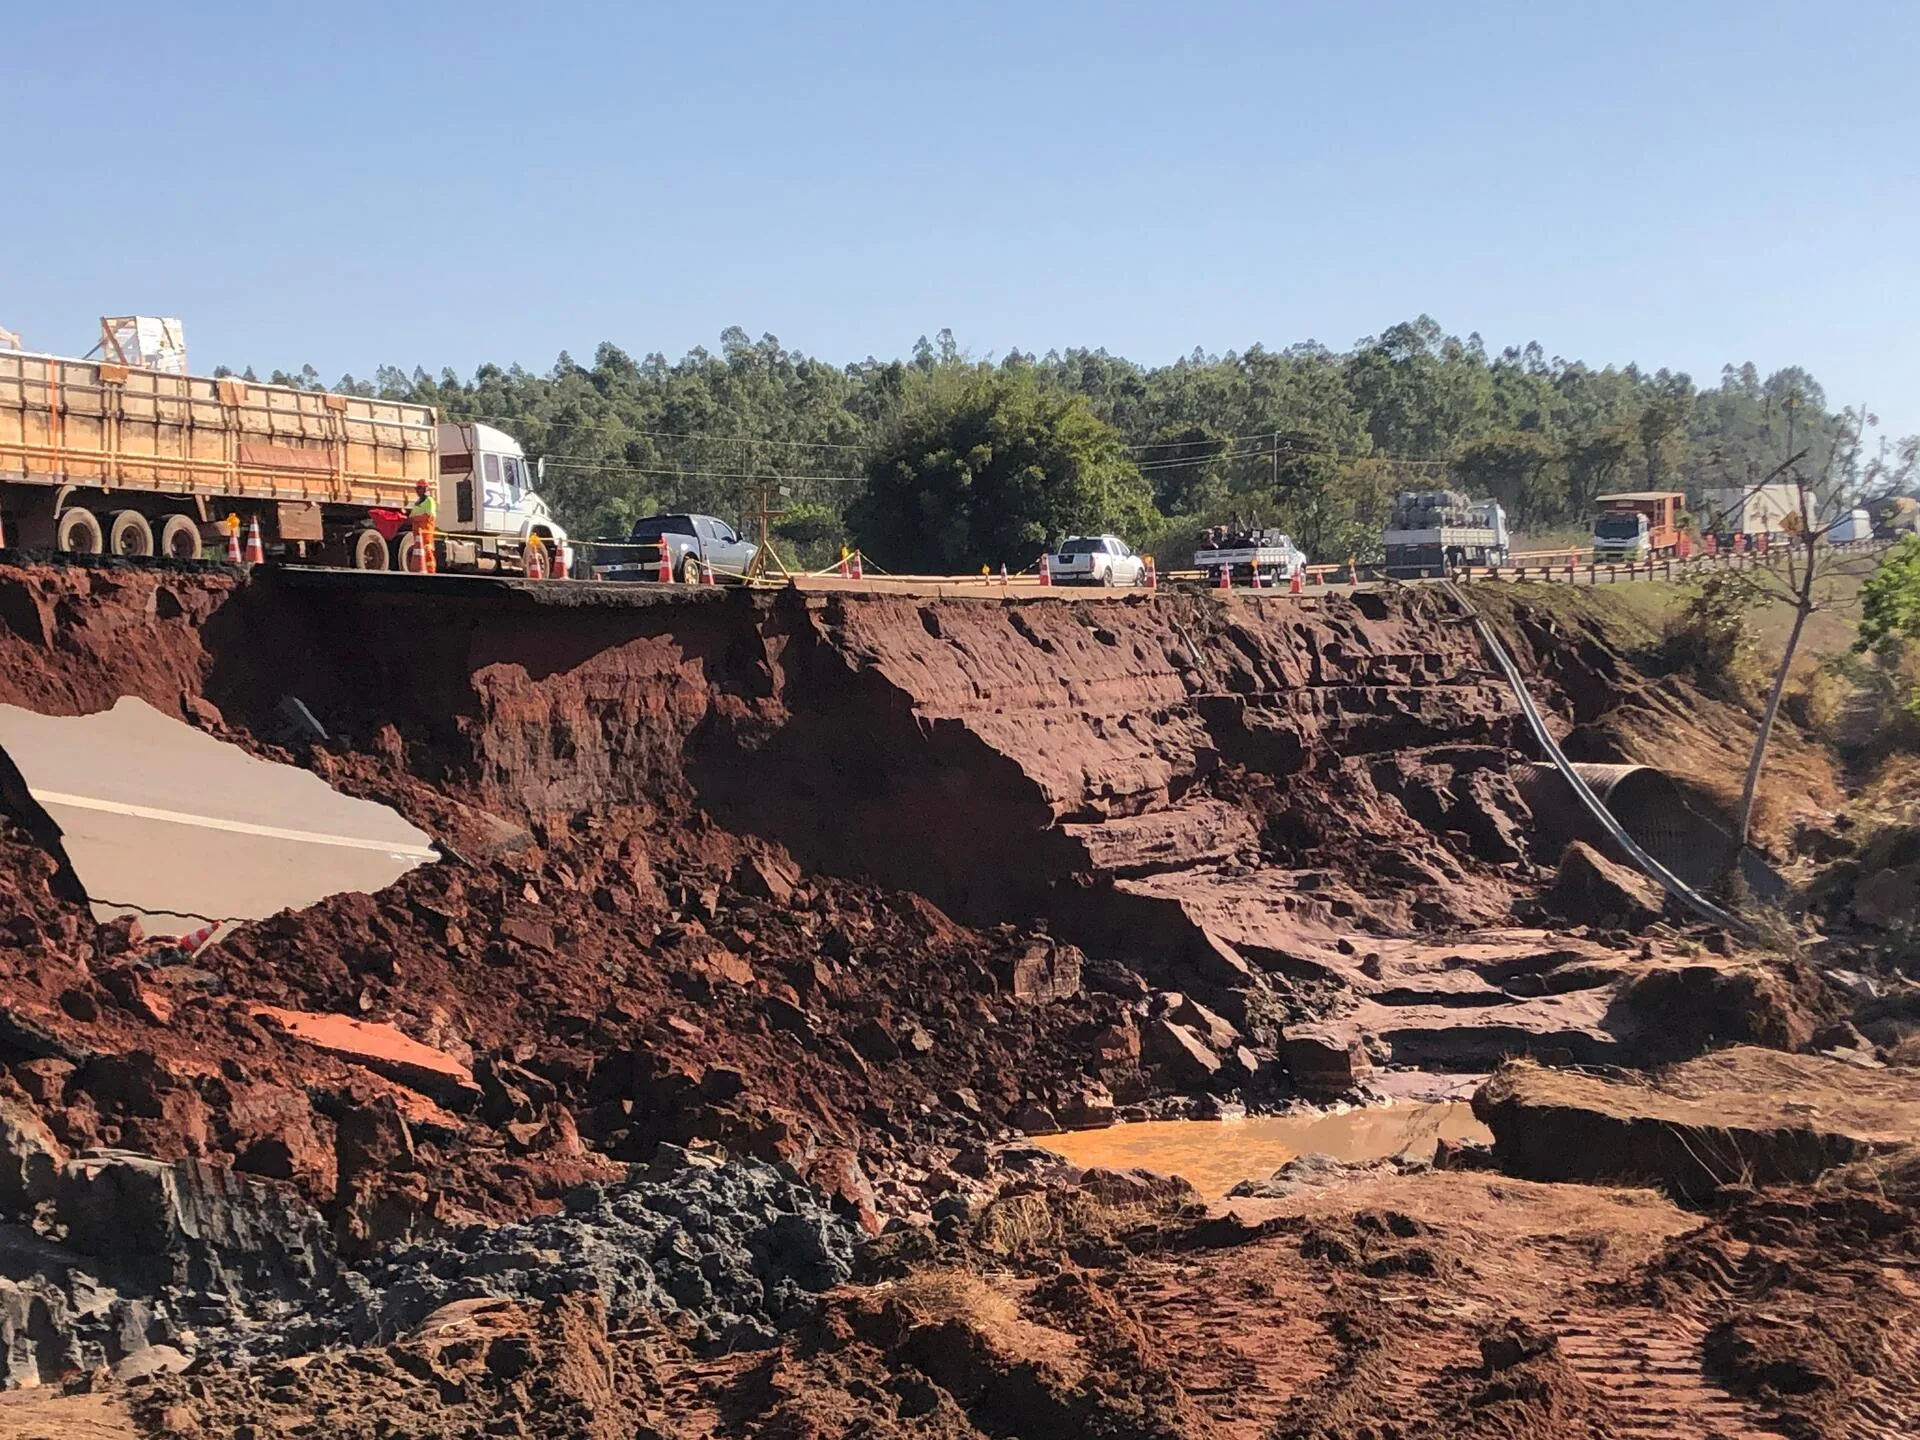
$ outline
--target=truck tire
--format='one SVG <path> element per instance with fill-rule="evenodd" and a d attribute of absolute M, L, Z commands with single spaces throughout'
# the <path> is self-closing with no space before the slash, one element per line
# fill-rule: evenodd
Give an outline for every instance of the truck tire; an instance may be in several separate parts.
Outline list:
<path fill-rule="evenodd" d="M 125 510 L 113 514 L 108 525 L 106 554 L 123 557 L 148 557 L 154 553 L 154 538 L 150 524 L 144 516 L 135 511 Z"/>
<path fill-rule="evenodd" d="M 386 571 L 389 567 L 389 552 L 387 542 L 377 529 L 367 528 L 354 534 L 348 545 L 348 556 L 351 568 L 364 571 Z"/>
<path fill-rule="evenodd" d="M 203 545 L 199 524 L 191 517 L 180 513 L 165 517 L 160 532 L 156 553 L 161 557 L 174 560 L 196 560 L 201 557 Z"/>
<path fill-rule="evenodd" d="M 409 530 L 401 533 L 394 541 L 394 568 L 401 573 L 420 574 L 427 573 L 424 548 L 417 533 Z"/>
<path fill-rule="evenodd" d="M 80 507 L 69 507 L 56 518 L 54 547 L 57 551 L 74 554 L 98 555 L 104 552 L 104 536 L 98 519 L 89 511 Z"/>
<path fill-rule="evenodd" d="M 683 585 L 696 586 L 701 583 L 701 564 L 697 555 L 689 554 L 683 557 L 679 569 L 679 580 Z"/>

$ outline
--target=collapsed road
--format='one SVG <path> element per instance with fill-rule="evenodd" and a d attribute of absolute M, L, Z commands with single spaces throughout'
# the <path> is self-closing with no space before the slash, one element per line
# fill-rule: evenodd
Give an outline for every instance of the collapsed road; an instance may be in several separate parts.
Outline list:
<path fill-rule="evenodd" d="M 1682 1122 L 1720 1193 L 1769 1150 L 1711 1145 L 1714 1088 L 1738 1089 L 1741 1132 L 1767 1133 L 1766 1104 L 1829 1107 L 1850 1062 L 1800 1055 L 1792 1072 L 1684 1073 L 1673 1093 L 1530 1086 L 1509 1061 L 1627 1073 L 1739 1044 L 1758 1054 L 1846 1049 L 1845 1004 L 1807 961 L 1760 954 L 1666 909 L 1659 889 L 1576 837 L 1547 837 L 1522 792 L 1532 762 L 1514 697 L 1443 593 L 1013 602 L 512 584 L 313 584 L 295 573 L 31 566 L 0 569 L 0 698 L 21 748 L 0 855 L 0 1198 L 16 1224 L 0 1307 L 9 1378 L 120 1394 L 145 1432 L 408 1434 L 992 1433 L 1335 1434 L 1385 1416 L 1404 1433 L 1466 1433 L 1496 1405 L 1510 1434 L 1560 1434 L 1554 1415 L 1629 1434 L 1641 1415 L 1583 1346 L 1615 1307 L 1662 1376 L 1669 1433 L 1740 1433 L 1792 1411 L 1817 1433 L 1905 1402 L 1832 1371 L 1822 1411 L 1768 1389 L 1754 1286 L 1707 1294 L 1685 1256 L 1708 1244 L 1787 1276 L 1823 1263 L 1744 1191 L 1703 1221 L 1701 1171 L 1634 1137 Z M 1664 761 L 1680 802 L 1710 821 L 1737 766 L 1741 717 L 1675 678 L 1639 674 L 1595 615 L 1517 588 L 1476 595 L 1574 761 Z M 1181 1181 L 1074 1166 L 1025 1139 L 1115 1123 L 1468 1092 L 1499 1071 L 1482 1109 L 1492 1149 L 1452 1139 L 1381 1161 L 1294 1163 L 1210 1208 Z M 160 928 L 95 914 L 83 824 L 112 805 L 168 812 L 173 829 L 383 858 L 397 873 L 323 887 L 187 956 Z M 269 813 L 104 786 L 90 769 L 35 782 L 34 734 L 133 714 L 324 789 Z M 1893 1065 L 1871 1127 L 1810 1128 L 1783 1180 L 1897 1162 L 1906 1072 Z M 1820 814 L 1834 783 L 1819 753 L 1787 736 L 1767 815 L 1774 836 Z M 1839 1197 L 1860 1267 L 1914 1233 L 1877 1170 L 1878 1219 Z M 1552 1161 L 1556 1106 L 1623 1157 L 1599 1177 Z M 404 817 L 352 828 L 348 798 Z M 137 876 L 171 895 L 170 853 Z M 1692 1294 L 1670 1318 L 1643 1296 Z"/>
<path fill-rule="evenodd" d="M 120 912 L 138 914 L 148 934 L 180 934 L 224 920 L 259 919 L 344 891 L 377 891 L 414 866 L 437 858 L 427 835 L 384 806 L 340 795 L 307 771 L 259 760 L 129 696 L 107 711 L 71 718 L 42 716 L 15 706 L 0 705 L 0 748 L 25 786 L 20 805 L 36 807 L 58 829 L 64 851 L 102 920 Z"/>

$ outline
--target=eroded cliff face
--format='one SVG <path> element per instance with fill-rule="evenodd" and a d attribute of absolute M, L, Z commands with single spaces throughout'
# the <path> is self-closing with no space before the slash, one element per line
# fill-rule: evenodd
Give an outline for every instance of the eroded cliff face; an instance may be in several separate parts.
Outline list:
<path fill-rule="evenodd" d="M 1044 917 L 1069 933 L 1150 962 L 1203 952 L 1210 935 L 1274 963 L 1330 947 L 1339 931 L 1488 922 L 1510 906 L 1500 868 L 1524 860 L 1524 809 L 1504 778 L 1515 709 L 1442 599 L 1427 592 L 1312 598 L 1147 597 L 1072 603 L 576 591 L 554 596 L 488 586 L 398 587 L 124 571 L 14 571 L 0 588 L 9 661 L 0 697 L 52 712 L 94 710 L 133 693 L 170 712 L 267 736 L 280 695 L 297 694 L 349 748 L 381 755 L 446 794 L 517 819 L 553 823 L 605 804 L 671 803 L 702 808 L 731 830 L 779 841 L 807 866 L 911 889 L 975 924 Z"/>
<path fill-rule="evenodd" d="M 1146 898 L 1177 896 L 1176 874 L 1217 890 L 1252 867 L 1307 869 L 1360 860 L 1349 918 L 1360 913 L 1371 870 L 1394 917 L 1468 918 L 1499 902 L 1469 885 L 1455 854 L 1496 863 L 1520 858 L 1510 823 L 1518 804 L 1497 778 L 1515 724 L 1510 698 L 1486 673 L 1469 630 L 1444 623 L 1441 601 L 1425 595 L 1217 603 L 1168 597 L 1071 604 L 732 596 L 541 605 L 522 592 L 425 597 L 263 585 L 240 600 L 248 619 L 227 628 L 285 658 L 265 677 L 238 663 L 211 625 L 205 692 L 223 709 L 260 712 L 282 687 L 300 695 L 334 729 L 402 755 L 413 774 L 457 786 L 479 804 L 540 818 L 616 802 L 688 798 L 732 828 L 775 838 L 811 867 L 868 875 L 916 890 L 971 921 L 1084 911 L 1066 892 L 1111 885 Z M 1264 944 L 1259 924 L 1233 920 L 1249 944 Z"/>

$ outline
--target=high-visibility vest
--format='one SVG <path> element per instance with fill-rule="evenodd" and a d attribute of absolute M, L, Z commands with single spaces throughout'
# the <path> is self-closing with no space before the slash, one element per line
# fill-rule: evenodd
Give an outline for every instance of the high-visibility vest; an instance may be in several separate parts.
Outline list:
<path fill-rule="evenodd" d="M 411 519 L 428 519 L 437 520 L 437 498 L 431 492 L 417 498 L 407 513 Z"/>

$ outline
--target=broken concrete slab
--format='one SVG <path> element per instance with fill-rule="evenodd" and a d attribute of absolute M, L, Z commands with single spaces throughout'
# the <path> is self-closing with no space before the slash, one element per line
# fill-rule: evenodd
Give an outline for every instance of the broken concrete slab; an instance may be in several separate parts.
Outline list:
<path fill-rule="evenodd" d="M 413 867 L 437 858 L 429 836 L 385 806 L 340 794 L 309 771 L 261 760 L 127 696 L 110 710 L 77 717 L 55 717 L 0 704 L 0 746 L 24 779 L 31 801 L 60 831 L 60 846 L 100 917 L 136 911 L 150 934 L 183 935 L 211 920 L 261 918 L 347 890 L 376 892 Z"/>
<path fill-rule="evenodd" d="M 1839 1165 L 1920 1142 L 1920 1074 L 1898 1069 L 1872 1070 L 1824 1057 L 1740 1047 L 1701 1057 L 1645 1078 L 1604 1078 L 1515 1063 L 1499 1071 L 1473 1098 L 1474 1113 L 1495 1135 L 1495 1155 L 1509 1173 L 1535 1180 L 1654 1183 L 1685 1199 L 1703 1199 L 1721 1185 L 1805 1182 Z"/>

